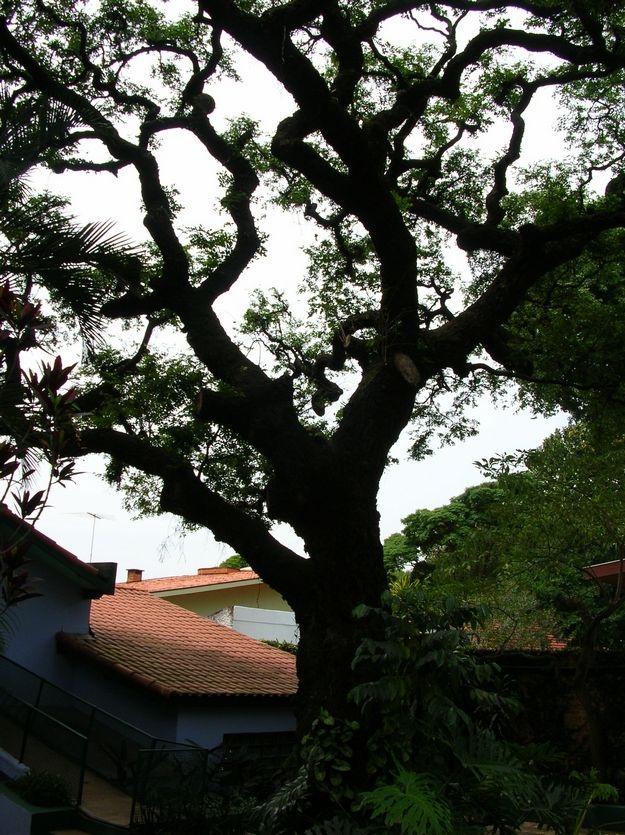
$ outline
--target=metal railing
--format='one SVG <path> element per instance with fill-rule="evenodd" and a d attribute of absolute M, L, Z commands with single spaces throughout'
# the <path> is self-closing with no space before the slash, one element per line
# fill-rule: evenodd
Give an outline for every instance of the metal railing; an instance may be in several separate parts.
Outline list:
<path fill-rule="evenodd" d="M 86 771 L 90 770 L 117 787 L 132 798 L 131 823 L 150 784 L 165 775 L 169 785 L 174 786 L 176 773 L 183 775 L 182 780 L 189 783 L 189 774 L 178 768 L 181 751 L 189 759 L 204 763 L 204 770 L 219 755 L 211 750 L 180 745 L 172 741 L 154 737 L 109 713 L 55 685 L 7 658 L 0 656 L 0 745 L 22 762 L 44 763 L 46 770 L 61 772 L 76 804 L 81 805 Z"/>
<path fill-rule="evenodd" d="M 139 765 L 131 813 L 131 823 L 141 822 L 146 815 L 157 810 L 161 818 L 175 807 L 179 813 L 188 808 L 201 806 L 207 793 L 220 790 L 217 773 L 221 764 L 222 746 L 213 749 L 177 744 L 171 744 L 163 747 L 156 746 L 139 751 Z"/>
<path fill-rule="evenodd" d="M 43 743 L 51 752 L 58 751 L 63 751 L 63 778 L 69 786 L 78 806 L 82 799 L 88 744 L 88 737 L 78 732 L 59 720 L 49 715 L 44 711 L 34 706 L 28 705 L 27 719 L 25 723 L 19 760 L 24 763 L 31 759 L 28 748 L 36 745 L 40 748 Z"/>
<path fill-rule="evenodd" d="M 150 814 L 162 815 L 194 813 L 202 808 L 207 797 L 229 791 L 229 783 L 252 785 L 255 778 L 274 770 L 283 760 L 289 749 L 291 734 L 227 734 L 222 745 L 212 749 L 178 743 L 151 735 L 55 685 L 7 658 L 0 657 L 0 745 L 21 761 L 39 767 L 42 756 L 49 762 L 43 767 L 62 774 L 77 805 L 82 803 L 86 770 L 93 772 L 128 795 L 131 800 L 128 824 L 142 821 Z"/>

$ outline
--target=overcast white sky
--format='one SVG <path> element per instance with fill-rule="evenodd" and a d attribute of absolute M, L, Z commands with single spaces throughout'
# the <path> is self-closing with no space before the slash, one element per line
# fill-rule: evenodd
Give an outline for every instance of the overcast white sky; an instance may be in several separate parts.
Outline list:
<path fill-rule="evenodd" d="M 118 562 L 118 578 L 125 579 L 127 568 L 143 568 L 145 578 L 195 572 L 200 567 L 216 565 L 233 551 L 228 546 L 216 542 L 208 531 L 195 532 L 185 536 L 179 531 L 176 518 L 168 516 L 134 520 L 124 511 L 120 494 L 108 487 L 95 475 L 101 463 L 94 457 L 80 462 L 85 474 L 78 477 L 75 485 L 56 490 L 38 525 L 39 529 L 84 560 L 89 561 L 93 535 L 93 560 Z M 469 486 L 481 480 L 479 471 L 472 465 L 475 460 L 499 453 L 537 446 L 545 436 L 563 422 L 562 418 L 534 419 L 527 413 L 519 413 L 486 404 L 478 411 L 482 428 L 479 434 L 465 442 L 441 450 L 422 462 L 404 461 L 389 468 L 382 481 L 379 502 L 383 538 L 401 529 L 401 519 L 417 508 L 439 506 Z M 278 536 L 293 548 L 299 546 L 290 530 L 282 528 Z"/>
<path fill-rule="evenodd" d="M 146 577 L 195 572 L 198 567 L 215 565 L 231 553 L 230 547 L 216 543 L 208 531 L 183 536 L 174 517 L 134 520 L 124 511 L 121 496 L 103 484 L 96 474 L 103 466 L 96 457 L 79 462 L 84 474 L 78 477 L 75 485 L 55 491 L 38 527 L 84 560 L 118 562 L 118 578 L 124 579 L 127 568 L 144 568 Z M 476 413 L 482 429 L 477 436 L 461 444 L 441 450 L 421 463 L 405 461 L 389 468 L 382 481 L 379 503 L 383 537 L 401 529 L 401 519 L 418 507 L 437 507 L 481 478 L 473 463 L 478 458 L 538 445 L 563 419 L 533 419 L 530 415 L 484 402 Z M 138 241 L 146 238 L 140 215 L 137 184 L 127 171 L 115 178 L 109 175 L 90 176 L 66 174 L 60 179 L 49 173 L 37 180 L 56 192 L 60 188 L 71 196 L 73 213 L 87 221 L 114 219 L 119 229 Z M 294 291 L 303 273 L 304 261 L 299 248 L 300 240 L 310 235 L 310 224 L 302 217 L 292 217 L 290 227 L 275 234 L 266 258 L 258 262 L 230 294 L 220 301 L 220 313 L 230 320 L 240 313 L 248 292 L 258 286 L 271 286 L 280 280 Z M 184 210 L 182 222 L 186 226 L 214 217 L 214 173 L 196 165 L 197 155 L 192 143 L 179 132 L 163 142 L 159 155 L 164 179 L 179 189 Z M 266 71 L 254 63 L 243 85 L 226 84 L 210 90 L 218 104 L 213 118 L 219 127 L 227 117 L 239 114 L 242 100 L 250 116 L 263 120 L 269 113 L 273 120 L 289 113 L 289 100 L 268 83 Z M 548 130 L 554 118 L 550 102 L 545 98 L 537 104 L 534 126 L 527 136 L 528 158 L 539 159 L 548 145 L 558 142 L 556 133 Z M 280 535 L 289 545 L 298 546 L 291 533 L 283 530 Z"/>

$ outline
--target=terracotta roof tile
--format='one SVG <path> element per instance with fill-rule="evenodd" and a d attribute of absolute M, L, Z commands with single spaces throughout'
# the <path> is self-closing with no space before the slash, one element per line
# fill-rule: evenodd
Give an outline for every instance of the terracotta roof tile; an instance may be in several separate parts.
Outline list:
<path fill-rule="evenodd" d="M 166 601 L 152 596 L 141 589 L 118 587 L 114 595 L 92 603 L 90 620 L 93 636 L 58 633 L 57 640 L 62 649 L 85 656 L 164 696 L 203 697 L 233 696 L 286 697 L 295 695 L 297 684 L 294 657 Z"/>
<path fill-rule="evenodd" d="M 118 583 L 118 588 L 134 588 L 150 592 L 166 591 L 215 585 L 245 581 L 259 581 L 258 575 L 252 569 L 228 572 L 200 575 L 182 575 L 170 577 L 148 579 L 139 581 Z"/>
<path fill-rule="evenodd" d="M 476 634 L 477 643 L 480 649 L 492 649 L 530 651 L 561 651 L 569 648 L 567 641 L 557 637 L 552 633 L 545 630 L 538 625 L 526 626 L 517 632 L 507 624 L 491 621 Z"/>

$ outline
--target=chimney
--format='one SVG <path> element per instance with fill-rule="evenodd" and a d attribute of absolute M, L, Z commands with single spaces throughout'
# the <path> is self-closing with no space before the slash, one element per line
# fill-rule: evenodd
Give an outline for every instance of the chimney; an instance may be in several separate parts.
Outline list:
<path fill-rule="evenodd" d="M 127 582 L 129 583 L 140 582 L 142 579 L 143 569 L 132 569 L 127 569 Z"/>

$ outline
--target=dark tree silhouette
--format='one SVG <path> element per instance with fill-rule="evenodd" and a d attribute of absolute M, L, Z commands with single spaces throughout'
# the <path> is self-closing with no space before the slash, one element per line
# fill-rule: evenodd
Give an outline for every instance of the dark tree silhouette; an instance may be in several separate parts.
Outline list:
<path fill-rule="evenodd" d="M 75 454 L 98 452 L 111 456 L 111 478 L 139 489 L 141 506 L 154 506 L 211 530 L 246 559 L 294 608 L 302 635 L 298 659 L 303 717 L 322 706 L 341 714 L 354 681 L 351 659 L 368 623 L 351 618 L 356 604 L 377 605 L 386 583 L 375 496 L 390 450 L 412 418 L 418 420 L 417 452 L 431 431 L 462 432 L 460 408 L 483 385 L 510 379 L 605 390 L 618 399 L 623 367 L 618 332 L 595 366 L 550 360 L 546 345 L 592 343 L 606 320 L 588 314 L 587 298 L 604 314 L 622 298 L 622 251 L 625 199 L 621 186 L 625 141 L 621 127 L 625 14 L 618 3 L 569 0 L 445 0 L 441 2 L 305 0 L 203 0 L 179 20 L 155 2 L 73 3 L 66 0 L 6 0 L 0 24 L 2 76 L 16 103 L 34 93 L 71 111 L 76 121 L 44 160 L 54 172 L 95 171 L 105 176 L 132 169 L 139 181 L 149 243 L 140 273 L 117 264 L 78 285 L 97 289 L 102 333 L 110 320 L 122 319 L 144 329 L 127 356 L 112 348 L 94 352 L 79 402 L 84 415 L 76 419 Z M 258 296 L 236 336 L 219 318 L 215 305 L 263 253 L 262 204 L 270 201 L 308 218 L 318 235 L 301 299 L 312 311 L 300 319 L 281 294 Z M 206 153 L 207 167 L 196 172 L 219 197 L 225 216 L 185 231 L 176 218 L 176 202 L 160 175 L 158 140 L 184 131 Z M 242 52 L 264 65 L 291 102 L 292 113 L 273 127 L 269 139 L 244 113 L 227 127 L 220 118 L 220 81 L 232 73 Z M 561 113 L 570 147 L 539 165 L 524 164 L 523 141 L 533 104 L 540 97 Z M 288 522 L 303 540 L 308 558 L 280 544 L 269 529 L 274 521 Z M 461 279 L 446 256 L 453 252 L 467 256 L 472 277 Z M 166 352 L 164 344 L 173 328 L 184 334 L 188 347 Z M 458 403 L 441 415 L 437 394 L 453 391 Z M 266 348 L 258 363 L 247 348 L 254 339 Z M 47 274 L 34 268 L 34 280 L 46 287 Z M 541 339 L 549 327 L 561 340 Z"/>

